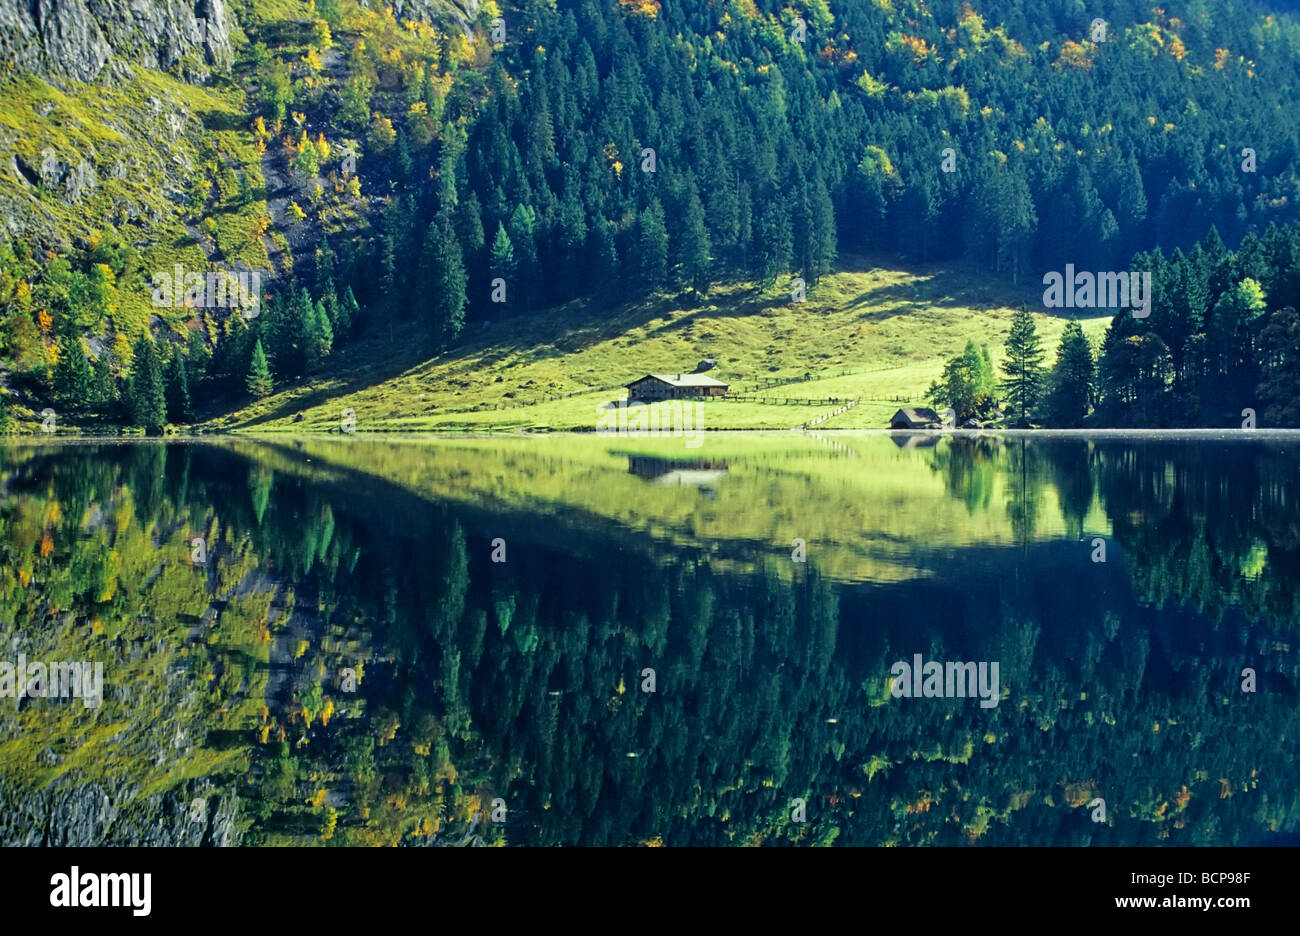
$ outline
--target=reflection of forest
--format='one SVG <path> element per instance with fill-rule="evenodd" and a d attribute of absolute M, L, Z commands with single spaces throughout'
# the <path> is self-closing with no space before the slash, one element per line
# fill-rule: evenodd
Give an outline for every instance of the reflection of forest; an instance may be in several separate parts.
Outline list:
<path fill-rule="evenodd" d="M 1007 493 L 1004 508 L 1020 543 L 1033 540 L 1043 522 L 1043 504 L 1052 493 L 1069 539 L 1082 538 L 1095 503 L 1099 503 L 1126 558 L 1135 593 L 1147 603 L 1187 603 L 1217 622 L 1235 604 L 1251 618 L 1267 617 L 1293 628 L 1300 619 L 1300 511 L 1293 444 L 1274 442 L 1223 444 L 1150 440 L 1107 444 L 1075 439 L 1029 440 L 1019 436 L 1011 441 L 989 438 L 957 440 L 935 453 L 933 464 L 950 495 L 973 511 L 990 509 L 996 479 L 1003 478 Z"/>
<path fill-rule="evenodd" d="M 0 515 L 0 641 L 49 658 L 104 659 L 107 689 L 104 707 L 0 707 L 0 808 L 77 840 L 144 841 L 153 812 L 164 811 L 175 842 L 508 843 L 1247 843 L 1300 825 L 1293 749 L 1278 740 L 1296 735 L 1297 524 L 1293 456 L 1282 446 L 998 440 L 941 445 L 919 454 L 968 513 L 1006 512 L 1021 548 L 970 544 L 929 577 L 891 584 L 835 584 L 811 560 L 794 573 L 760 548 L 744 573 L 702 548 L 671 547 L 614 525 L 578 527 L 524 510 L 447 502 L 284 446 L 128 445 L 5 448 Z M 889 663 L 919 653 L 932 660 L 999 660 L 1005 698 L 992 710 L 958 700 L 893 700 L 886 691 Z M 86 818 L 83 792 L 104 789 L 122 819 L 116 824 Z M 1099 504 L 1114 533 L 1106 564 L 1088 558 Z M 1042 540 L 1048 507 L 1060 510 L 1068 536 Z M 1093 824 L 1084 805 L 1095 795 L 1106 799 L 1109 824 Z M 191 536 L 208 541 L 208 566 L 189 564 Z M 180 807 L 198 796 L 212 807 L 199 824 Z M 791 798 L 807 799 L 808 823 L 788 822 Z M 22 824 L 0 819 L 0 841 L 20 840 Z M 1245 666 L 1258 671 L 1258 693 L 1239 691 Z M 509 807 L 504 825 L 488 821 L 496 797 Z M 357 670 L 357 692 L 341 691 L 342 668 Z M 490 561 L 495 537 L 508 543 L 508 562 Z M 641 692 L 644 668 L 655 669 L 655 693 Z"/>

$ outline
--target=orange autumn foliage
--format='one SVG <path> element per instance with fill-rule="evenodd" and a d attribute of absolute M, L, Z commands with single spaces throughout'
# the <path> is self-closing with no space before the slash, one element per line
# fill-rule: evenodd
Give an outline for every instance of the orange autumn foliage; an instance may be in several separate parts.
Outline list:
<path fill-rule="evenodd" d="M 899 41 L 902 47 L 911 53 L 915 64 L 923 64 L 928 57 L 931 51 L 924 38 L 903 35 Z"/>
<path fill-rule="evenodd" d="M 917 801 L 907 806 L 906 810 L 907 814 L 916 814 L 928 812 L 933 804 L 933 801 L 929 792 L 925 792 Z"/>

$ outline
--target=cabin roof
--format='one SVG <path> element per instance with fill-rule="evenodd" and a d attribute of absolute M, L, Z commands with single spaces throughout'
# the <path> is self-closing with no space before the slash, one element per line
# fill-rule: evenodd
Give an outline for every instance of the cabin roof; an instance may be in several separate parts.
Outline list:
<path fill-rule="evenodd" d="M 940 421 L 940 417 L 933 409 L 926 407 L 906 407 L 898 410 L 894 415 L 893 420 L 897 420 L 901 415 L 910 421 L 917 422 L 936 422 Z"/>
<path fill-rule="evenodd" d="M 727 387 L 726 383 L 704 374 L 692 373 L 682 374 L 650 374 L 631 382 L 634 384 L 652 378 L 663 382 L 675 387 Z"/>

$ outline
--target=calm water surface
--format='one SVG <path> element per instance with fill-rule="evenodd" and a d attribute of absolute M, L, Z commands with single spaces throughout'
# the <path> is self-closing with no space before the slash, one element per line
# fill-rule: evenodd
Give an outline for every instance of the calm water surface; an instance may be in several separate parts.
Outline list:
<path fill-rule="evenodd" d="M 40 844 L 1154 844 L 1291 843 L 1300 827 L 1296 753 L 1300 730 L 1300 442 L 1289 438 L 1191 439 L 710 434 L 693 450 L 679 440 L 556 436 L 462 440 L 322 438 L 159 443 L 11 444 L 0 449 L 0 842 Z M 20 663 L 103 663 L 102 701 L 4 690 Z M 896 697 L 890 667 L 920 660 L 997 666 L 997 693 L 915 680 L 921 697 Z"/>

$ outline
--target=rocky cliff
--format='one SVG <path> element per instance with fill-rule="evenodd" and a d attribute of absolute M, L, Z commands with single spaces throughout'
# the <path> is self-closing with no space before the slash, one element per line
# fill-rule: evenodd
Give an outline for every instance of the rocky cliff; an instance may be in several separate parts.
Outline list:
<path fill-rule="evenodd" d="M 0 59 L 6 72 L 22 72 L 87 81 L 95 79 L 113 58 L 163 70 L 179 69 L 190 80 L 200 80 L 209 68 L 226 69 L 232 63 L 231 32 L 233 22 L 222 0 L 0 0 Z"/>
<path fill-rule="evenodd" d="M 390 4 L 398 21 L 406 19 L 439 23 L 446 25 L 453 23 L 468 35 L 473 21 L 478 15 L 481 4 L 479 0 L 393 0 Z"/>
<path fill-rule="evenodd" d="M 62 783 L 40 791 L 21 790 L 8 781 L 0 781 L 0 846 L 44 847 L 91 846 L 231 846 L 239 844 L 240 835 L 234 821 L 237 800 L 232 792 L 211 787 L 203 781 L 190 782 L 188 791 L 134 798 L 126 787 L 111 791 L 97 783 Z"/>

